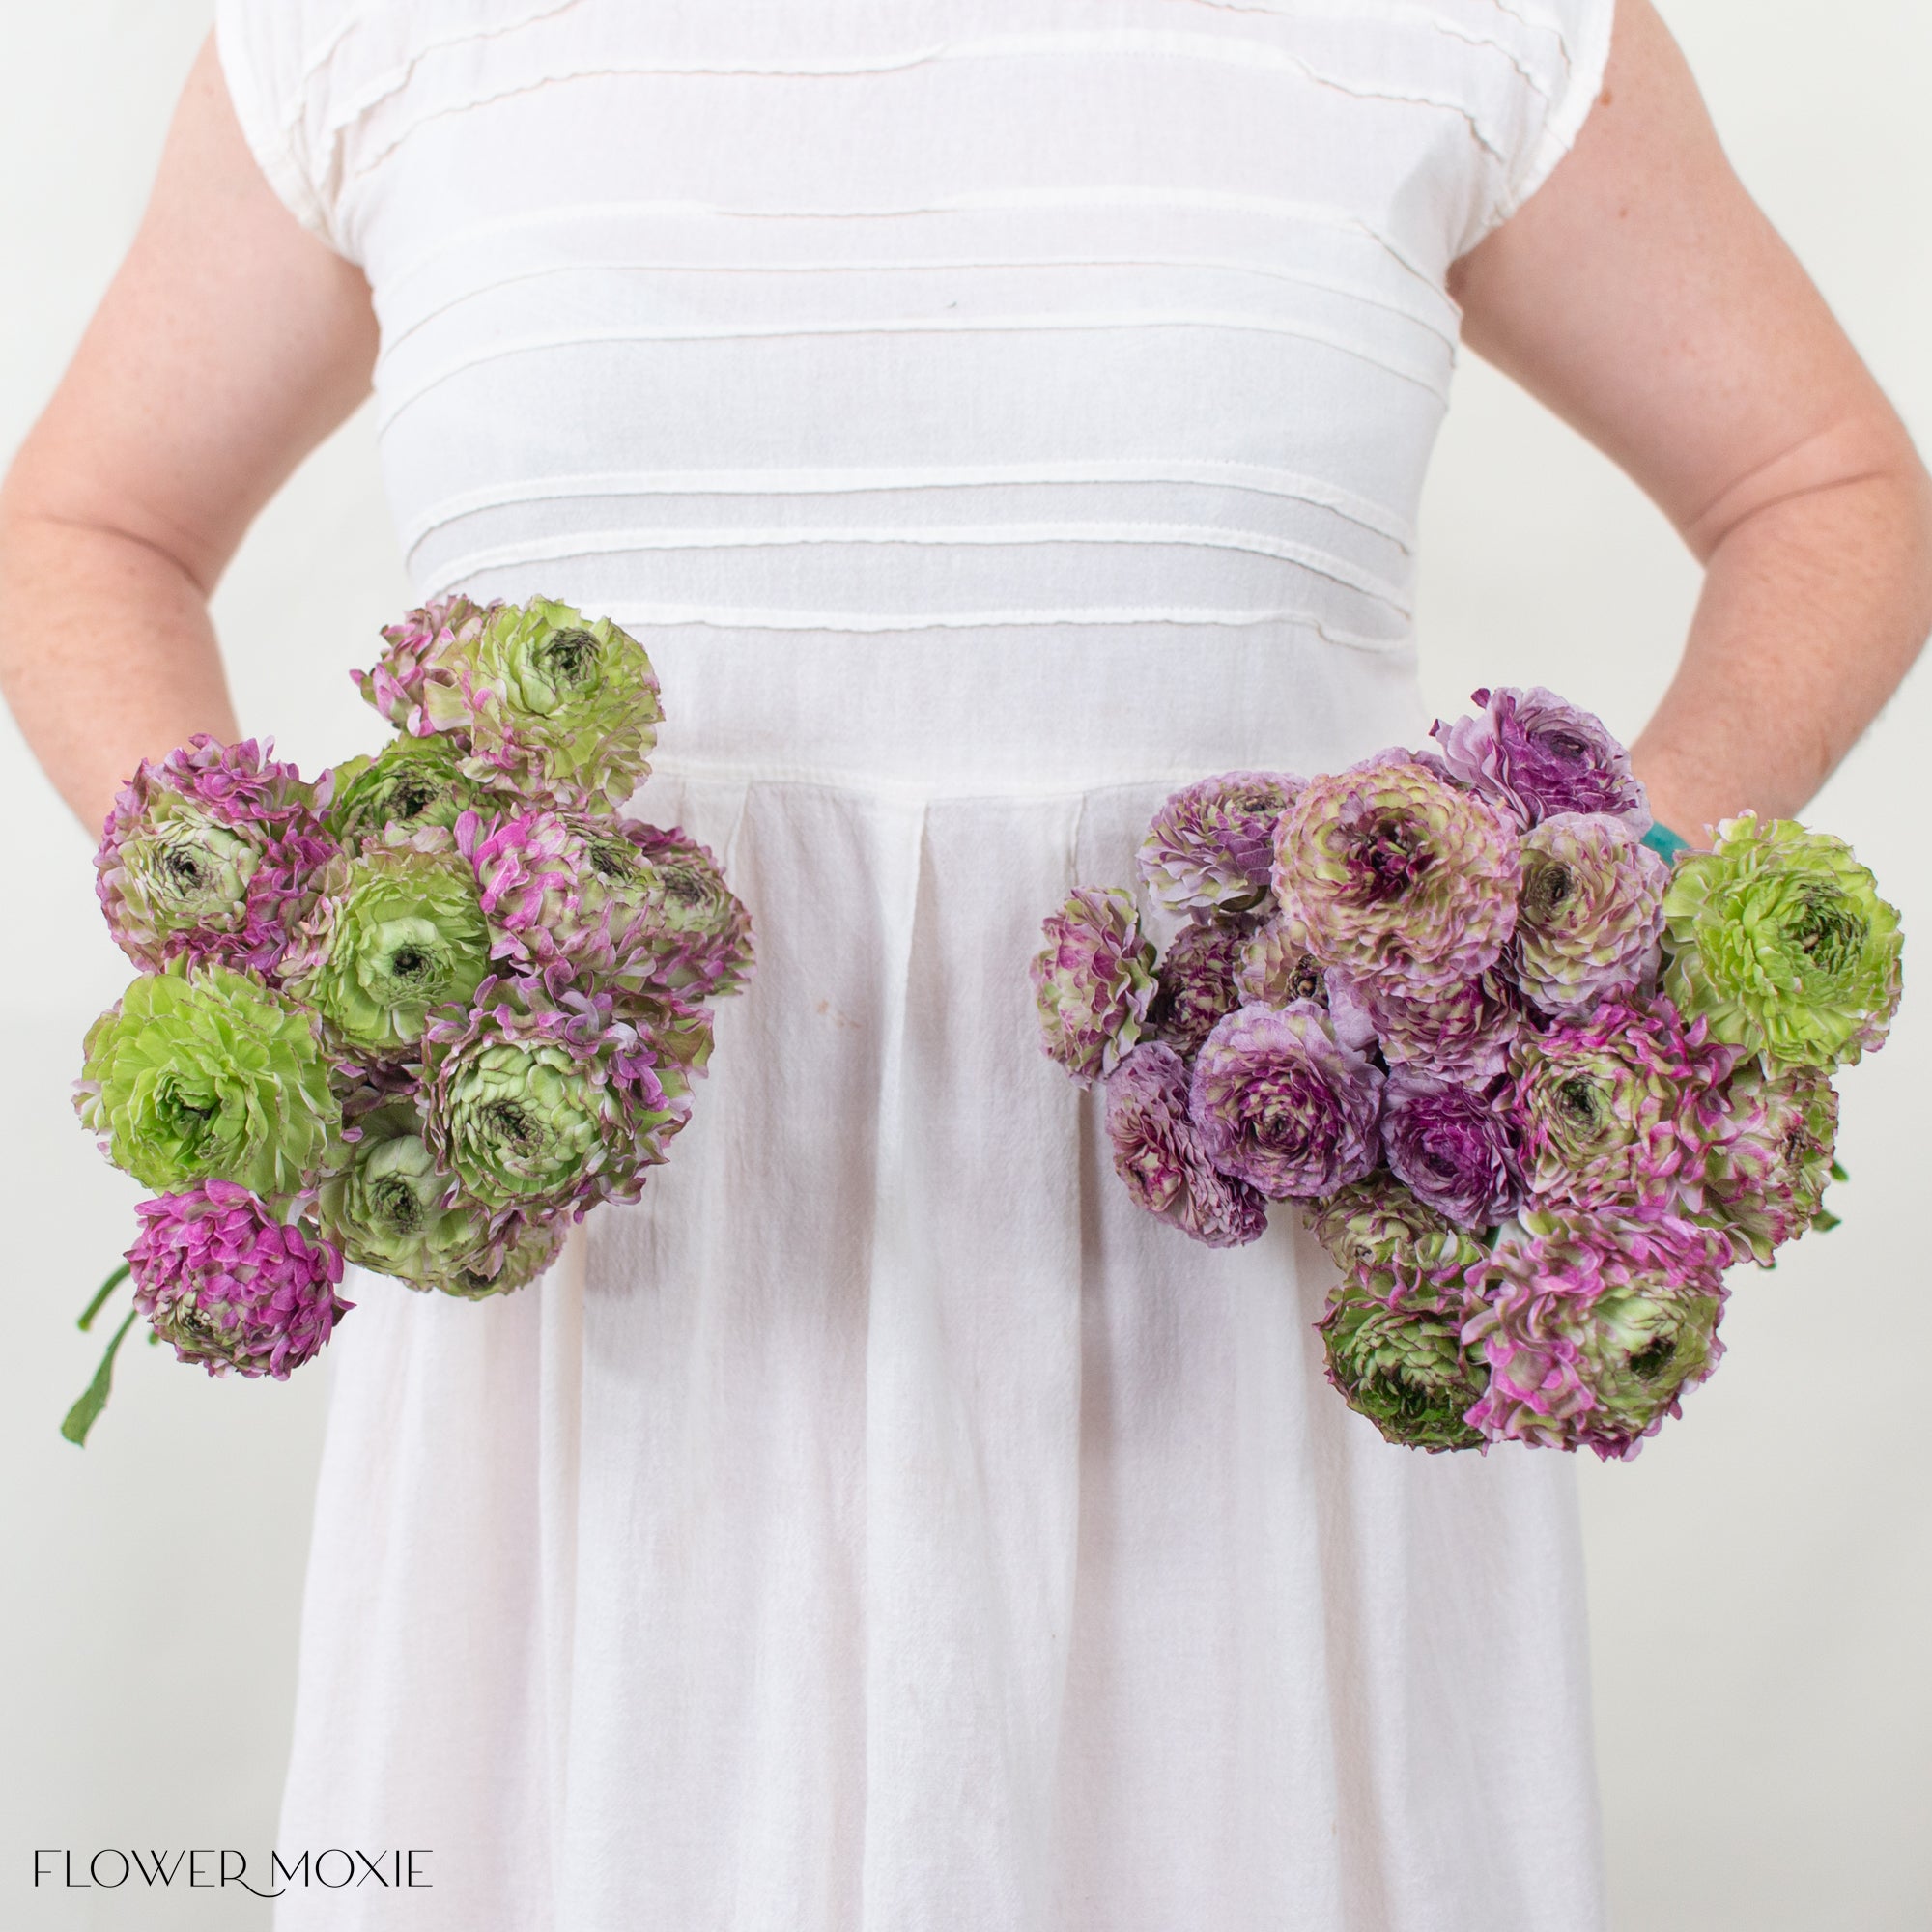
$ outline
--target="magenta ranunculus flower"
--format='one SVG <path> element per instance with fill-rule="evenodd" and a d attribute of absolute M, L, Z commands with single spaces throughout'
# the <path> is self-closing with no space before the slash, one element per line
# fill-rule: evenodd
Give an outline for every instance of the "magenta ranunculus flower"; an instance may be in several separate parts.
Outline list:
<path fill-rule="evenodd" d="M 1275 825 L 1304 781 L 1287 774 L 1236 772 L 1206 779 L 1170 796 L 1156 812 L 1138 855 L 1141 873 L 1155 902 L 1176 913 L 1241 912 L 1258 907 L 1269 895 Z"/>
<path fill-rule="evenodd" d="M 292 764 L 276 762 L 255 739 L 225 746 L 202 733 L 159 761 L 144 760 L 110 810 L 96 858 L 98 895 L 115 940 L 128 956 L 151 972 L 179 957 L 273 976 L 314 895 L 316 875 L 335 849 L 319 815 L 327 805 L 327 781 L 310 787 Z"/>
<path fill-rule="evenodd" d="M 1255 1006 L 1240 1008 L 1219 1022 L 1196 1057 L 1190 1094 L 1190 1115 L 1208 1155 L 1220 1172 L 1245 1181 L 1267 1199 L 1325 1197 L 1373 1170 L 1380 1154 L 1377 1129 L 1384 1076 L 1365 1056 L 1339 1042 L 1325 1013 L 1310 1001 L 1280 1009 Z"/>
<path fill-rule="evenodd" d="M 1079 888 L 1041 925 L 1046 944 L 1032 959 L 1029 970 L 1043 1051 L 1083 1087 L 1109 1073 L 1148 1031 L 1148 1015 L 1155 991 L 1153 945 L 1146 938 L 1132 895 L 1121 889 Z"/>
<path fill-rule="evenodd" d="M 1187 1057 L 1195 1054 L 1220 1019 L 1241 1002 L 1236 983 L 1236 971 L 1250 928 L 1246 922 L 1193 923 L 1180 928 L 1156 967 L 1156 993 L 1148 1014 L 1149 1029 Z"/>
<path fill-rule="evenodd" d="M 1515 987 L 1500 971 L 1485 972 L 1440 995 L 1420 1000 L 1406 998 L 1375 980 L 1333 970 L 1327 975 L 1328 1006 L 1339 1036 L 1353 1044 L 1375 1038 L 1391 1067 L 1408 1063 L 1464 1084 L 1481 1084 L 1504 1070 L 1524 1020 Z"/>
<path fill-rule="evenodd" d="M 1730 1254 L 1723 1236 L 1674 1218 L 1644 1227 L 1615 1226 L 1572 1213 L 1525 1212 L 1519 1227 L 1506 1228 L 1490 1260 L 1482 1304 L 1463 1329 L 1463 1343 L 1490 1365 L 1490 1387 L 1466 1418 L 1488 1437 L 1570 1449 L 1588 1445 L 1602 1458 L 1628 1458 L 1678 1409 L 1681 1391 L 1708 1377 L 1722 1352 L 1716 1331 L 1725 1294 L 1721 1270 Z"/>
<path fill-rule="evenodd" d="M 365 700 L 398 729 L 418 737 L 434 735 L 435 729 L 424 710 L 424 681 L 439 653 L 455 647 L 474 645 L 485 625 L 501 607 L 500 602 L 479 605 L 460 594 L 438 599 L 406 613 L 400 621 L 382 630 L 387 648 L 370 671 L 355 670 L 351 674 Z"/>
<path fill-rule="evenodd" d="M 1524 828 L 1564 812 L 1605 813 L 1621 819 L 1640 836 L 1653 822 L 1643 785 L 1632 775 L 1629 753 L 1594 715 L 1577 708 L 1543 687 L 1478 689 L 1471 698 L 1482 710 L 1446 724 L 1438 720 L 1432 728 L 1448 770 L 1457 778 L 1501 802 Z"/>
<path fill-rule="evenodd" d="M 210 1374 L 282 1378 L 322 1350 L 339 1318 L 354 1306 L 336 1293 L 344 1271 L 341 1255 L 330 1243 L 276 1219 L 256 1195 L 233 1183 L 211 1179 L 187 1192 L 139 1203 L 140 1233 L 127 1255 L 132 1273 L 135 1304 L 185 1362 L 201 1362 Z"/>
<path fill-rule="evenodd" d="M 1147 1040 L 1128 1053 L 1104 1083 L 1106 1126 L 1117 1172 L 1140 1207 L 1212 1248 L 1239 1245 L 1257 1239 L 1266 1227 L 1266 1206 L 1262 1196 L 1244 1182 L 1214 1169 L 1188 1116 L 1189 1085 L 1186 1064 L 1168 1044 Z"/>
<path fill-rule="evenodd" d="M 1413 1066 L 1392 1067 L 1384 1086 L 1381 1120 L 1382 1147 L 1389 1169 L 1421 1200 L 1463 1229 L 1477 1230 L 1494 1225 L 1516 1209 L 1522 1194 L 1519 1148 L 1514 1124 L 1494 1082 L 1484 1088 L 1463 1086 Z"/>
<path fill-rule="evenodd" d="M 1526 1193 L 1539 1207 L 1567 1208 L 1604 1216 L 1643 1220 L 1702 1210 L 1706 1163 L 1731 1131 L 1725 1089 L 1741 1049 L 1712 1040 L 1702 1017 L 1690 1024 L 1660 994 L 1646 1000 L 1608 999 L 1585 1019 L 1520 1038 L 1505 1101 L 1521 1137 Z"/>
<path fill-rule="evenodd" d="M 1514 927 L 1520 876 L 1518 830 L 1489 800 L 1450 782 L 1411 753 L 1393 749 L 1303 787 L 1277 824 L 1273 881 L 1286 930 L 1322 963 L 1411 1000 L 1439 999 L 1495 963 Z"/>

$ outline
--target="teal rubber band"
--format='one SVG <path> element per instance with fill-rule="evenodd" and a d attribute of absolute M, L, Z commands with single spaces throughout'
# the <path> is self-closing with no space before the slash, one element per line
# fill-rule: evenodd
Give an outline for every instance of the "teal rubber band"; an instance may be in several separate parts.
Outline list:
<path fill-rule="evenodd" d="M 1654 823 L 1642 838 L 1641 843 L 1660 854 L 1667 862 L 1674 863 L 1678 855 L 1690 849 L 1690 841 L 1661 823 Z"/>

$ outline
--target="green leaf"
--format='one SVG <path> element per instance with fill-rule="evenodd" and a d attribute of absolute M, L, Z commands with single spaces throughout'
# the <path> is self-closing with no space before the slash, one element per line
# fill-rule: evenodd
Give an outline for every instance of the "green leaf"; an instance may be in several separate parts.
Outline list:
<path fill-rule="evenodd" d="M 1812 1219 L 1809 1224 L 1810 1230 L 1826 1233 L 1841 1225 L 1842 1218 L 1821 1209 Z"/>
<path fill-rule="evenodd" d="M 92 1381 L 82 1396 L 72 1406 L 62 1423 L 60 1433 L 64 1438 L 79 1446 L 84 1446 L 89 1432 L 105 1406 L 111 1389 L 112 1367 L 115 1355 L 123 1340 L 137 1317 L 138 1310 L 130 1310 L 110 1342 Z"/>
<path fill-rule="evenodd" d="M 82 1332 L 88 1332 L 96 1317 L 115 1288 L 131 1273 L 130 1265 L 124 1262 L 104 1282 L 78 1320 L 77 1325 Z"/>
<path fill-rule="evenodd" d="M 1848 1172 L 1834 1159 L 1830 1169 L 1830 1176 L 1833 1180 L 1840 1182 L 1848 1181 L 1850 1178 Z"/>

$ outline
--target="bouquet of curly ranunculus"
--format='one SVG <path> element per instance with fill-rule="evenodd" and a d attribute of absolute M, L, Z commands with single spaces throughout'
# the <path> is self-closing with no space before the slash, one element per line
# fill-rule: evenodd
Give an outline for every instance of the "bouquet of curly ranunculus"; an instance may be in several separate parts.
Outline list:
<path fill-rule="evenodd" d="M 1174 936 L 1157 952 L 1129 891 L 1080 889 L 1049 919 L 1032 975 L 1045 1051 L 1084 1087 L 1100 1083 L 1115 1169 L 1142 1208 L 1213 1247 L 1255 1240 L 1273 1202 L 1293 1200 L 1343 1272 L 1321 1323 L 1330 1380 L 1390 1441 L 1444 1451 L 1509 1439 L 1628 1458 L 1717 1362 L 1725 1268 L 1833 1222 L 1821 1198 L 1836 1168 L 1834 1068 L 1882 1044 L 1900 999 L 1900 923 L 1843 842 L 1790 821 L 1726 820 L 1705 853 L 1655 825 L 1625 751 L 1595 719 L 1542 689 L 1476 692 L 1477 714 L 1434 728 L 1431 750 L 1388 750 L 1330 777 L 1235 772 L 1188 786 L 1162 805 L 1138 854 L 1143 883 Z"/>
<path fill-rule="evenodd" d="M 355 757 L 311 782 L 252 741 L 225 747 L 204 736 L 139 771 L 115 801 L 96 861 L 109 929 L 143 973 L 88 1033 L 75 1107 L 112 1160 L 151 1189 L 136 1243 L 81 1320 L 83 1329 L 130 1272 L 135 1302 L 63 1433 L 81 1442 L 106 1397 L 115 1350 L 137 1316 L 210 1374 L 283 1377 L 320 1351 L 348 1304 L 338 1293 L 345 1261 L 464 1299 L 507 1293 L 536 1278 L 558 1252 L 567 1224 L 605 1200 L 634 1201 L 682 1125 L 712 1046 L 711 1000 L 737 990 L 753 970 L 751 922 L 704 846 L 619 812 L 646 775 L 660 716 L 658 679 L 641 645 L 611 623 L 541 598 L 520 607 L 455 597 L 423 607 L 383 632 L 389 648 L 357 685 L 399 733 L 376 757 Z"/>

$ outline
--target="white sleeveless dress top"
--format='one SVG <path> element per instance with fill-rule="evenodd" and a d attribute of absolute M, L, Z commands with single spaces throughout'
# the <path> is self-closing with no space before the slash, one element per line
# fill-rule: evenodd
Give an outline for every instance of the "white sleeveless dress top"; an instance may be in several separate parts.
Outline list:
<path fill-rule="evenodd" d="M 666 692 L 661 760 L 632 810 L 709 842 L 758 922 L 758 978 L 724 1009 L 695 1120 L 637 1208 L 600 1210 L 540 1286 L 475 1307 L 362 1277 L 337 1342 L 280 1847 L 420 1847 L 433 1889 L 298 1889 L 278 1908 L 283 1928 L 575 1932 L 1592 1932 L 1603 1920 L 1573 1469 L 1548 1452 L 1433 1458 L 1388 1446 L 1324 1384 L 1314 1322 L 1334 1271 L 1285 1208 L 1256 1245 L 1216 1254 L 1138 1212 L 1111 1174 L 1097 1108 L 1039 1054 L 1025 970 L 1043 918 L 1075 883 L 1132 883 L 1137 837 L 1165 792 L 1217 769 L 1328 770 L 1425 731 L 1411 628 L 1417 499 L 1457 355 L 1447 266 L 1526 199 L 1570 146 L 1602 82 L 1612 0 L 221 0 L 217 43 L 248 141 L 287 205 L 368 275 L 383 331 L 377 384 L 386 485 L 420 592 L 558 596 L 622 622 L 648 645 Z"/>

